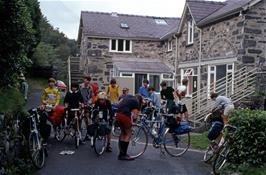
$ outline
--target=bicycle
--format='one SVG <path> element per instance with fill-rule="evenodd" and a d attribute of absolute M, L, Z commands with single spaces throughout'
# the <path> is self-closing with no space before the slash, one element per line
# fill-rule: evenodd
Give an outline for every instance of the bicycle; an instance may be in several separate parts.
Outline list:
<path fill-rule="evenodd" d="M 40 110 L 38 108 L 34 108 L 30 110 L 29 109 L 30 116 L 28 117 L 30 126 L 30 133 L 28 139 L 28 149 L 30 157 L 34 166 L 39 169 L 43 168 L 45 164 L 47 153 L 46 146 L 45 148 L 44 143 L 39 131 L 40 116 L 39 114 Z"/>
<path fill-rule="evenodd" d="M 220 173 L 222 169 L 226 164 L 228 161 L 228 156 L 230 152 L 230 148 L 232 143 L 233 143 L 233 136 L 237 129 L 235 126 L 229 125 L 225 125 L 224 130 L 223 128 L 223 133 L 226 133 L 224 138 L 224 142 L 222 144 L 219 148 L 217 155 L 214 160 L 213 163 L 212 170 L 213 168 L 213 173 L 217 175 L 220 174 Z"/>
<path fill-rule="evenodd" d="M 108 127 L 109 118 L 108 117 L 106 121 L 103 116 L 103 112 L 98 109 L 94 109 L 92 113 L 94 115 L 96 115 L 94 119 L 94 128 L 93 143 L 92 145 L 95 152 L 98 156 L 102 155 L 105 151 L 107 144 L 107 135 L 110 130 Z M 107 116 L 109 117 L 108 113 Z"/>
<path fill-rule="evenodd" d="M 219 145 L 218 147 L 220 141 L 222 137 L 222 130 L 221 133 L 216 139 L 211 141 L 211 142 L 208 146 L 204 154 L 203 159 L 204 162 L 207 163 L 213 162 L 214 159 L 216 154 L 217 154 L 217 149 L 218 151 Z M 213 122 L 214 121 L 220 121 L 221 124 L 222 122 L 222 118 L 221 116 L 223 112 L 222 108 L 221 110 L 214 110 L 210 113 L 205 116 L 204 120 L 206 128 L 208 128 L 207 126 L 208 124 Z"/>
<path fill-rule="evenodd" d="M 183 132 L 177 131 L 172 128 L 172 121 L 176 122 L 176 116 L 173 114 L 157 114 L 162 118 L 159 120 L 151 120 L 147 119 L 145 114 L 142 114 L 140 118 L 139 124 L 133 124 L 132 129 L 132 137 L 130 143 L 129 153 L 135 158 L 140 157 L 146 150 L 148 143 L 148 135 L 152 136 L 153 142 L 153 147 L 161 149 L 161 153 L 164 154 L 162 147 L 162 144 L 165 151 L 170 155 L 174 157 L 178 157 L 184 154 L 188 149 L 190 145 L 190 130 Z M 153 131 L 153 126 L 158 125 L 156 135 Z"/>
<path fill-rule="evenodd" d="M 75 137 L 75 147 L 78 148 L 80 144 L 81 141 L 83 141 L 82 134 L 81 135 L 80 125 L 81 119 L 84 114 L 84 113 L 83 109 L 80 114 L 77 113 L 81 111 L 79 110 L 81 109 L 77 108 L 75 109 L 66 110 L 66 114 L 61 124 L 57 127 L 56 126 L 56 131 L 55 135 L 56 139 L 60 142 L 62 142 L 65 138 L 67 136 Z M 69 112 L 70 112 L 74 113 L 74 117 L 70 122 L 68 121 L 69 117 Z"/>

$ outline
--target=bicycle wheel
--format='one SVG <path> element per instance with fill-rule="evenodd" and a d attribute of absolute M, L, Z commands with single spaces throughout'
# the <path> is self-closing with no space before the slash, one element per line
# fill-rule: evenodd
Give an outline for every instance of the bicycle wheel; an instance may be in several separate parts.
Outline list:
<path fill-rule="evenodd" d="M 40 139 L 40 135 L 34 132 L 30 134 L 29 139 L 29 151 L 30 157 L 34 166 L 39 169 L 40 169 L 44 166 L 45 162 L 45 151 L 43 147 Z"/>
<path fill-rule="evenodd" d="M 164 147 L 167 153 L 172 156 L 175 157 L 177 157 L 183 155 L 188 149 L 190 145 L 190 134 L 189 132 L 184 134 L 179 134 L 181 135 L 174 133 L 170 133 L 169 130 L 164 134 L 163 143 L 164 141 Z"/>
<path fill-rule="evenodd" d="M 133 124 L 132 127 L 132 134 L 130 142 L 128 148 L 128 153 L 131 157 L 136 158 L 140 157 L 145 151 L 147 147 L 148 143 L 148 136 L 146 131 L 142 126 L 137 124 Z"/>
<path fill-rule="evenodd" d="M 64 139 L 66 135 L 64 126 L 61 124 L 55 128 L 55 137 L 58 142 L 62 142 Z"/>
<path fill-rule="evenodd" d="M 205 163 L 209 163 L 213 157 L 214 155 L 213 149 L 212 148 L 210 144 L 204 154 L 203 160 Z"/>
<path fill-rule="evenodd" d="M 81 135 L 80 131 L 76 131 L 75 134 L 75 147 L 78 148 L 80 144 L 81 140 Z"/>
<path fill-rule="evenodd" d="M 224 146 L 223 144 L 219 149 L 219 153 L 218 151 L 217 155 L 214 160 L 213 165 L 213 173 L 217 175 L 221 173 L 221 170 L 225 165 L 227 161 L 227 157 L 230 150 L 229 149 L 229 145 L 225 143 L 224 142 Z"/>
<path fill-rule="evenodd" d="M 95 153 L 99 156 L 103 154 L 105 150 L 107 145 L 106 146 L 107 142 L 107 138 L 106 134 L 105 136 L 101 136 L 97 134 L 99 133 L 96 133 L 93 138 L 93 145 Z"/>
<path fill-rule="evenodd" d="M 88 134 L 87 130 L 88 126 L 87 123 L 89 122 L 85 120 L 88 120 L 84 117 L 83 117 L 80 122 L 81 122 L 80 125 L 81 140 L 81 141 L 85 141 L 86 137 Z"/>
<path fill-rule="evenodd" d="M 115 137 L 119 137 L 121 133 L 121 130 L 119 126 L 115 126 L 115 123 L 112 127 L 112 135 Z"/>

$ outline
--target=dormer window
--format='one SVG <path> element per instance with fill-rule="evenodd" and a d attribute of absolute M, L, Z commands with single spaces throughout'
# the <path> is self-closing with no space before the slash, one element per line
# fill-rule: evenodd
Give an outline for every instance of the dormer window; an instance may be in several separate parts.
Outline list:
<path fill-rule="evenodd" d="M 163 19 L 155 19 L 156 24 L 161 25 L 167 25 L 167 22 Z"/>
<path fill-rule="evenodd" d="M 194 38 L 194 24 L 192 20 L 190 20 L 189 19 L 188 23 L 187 27 L 188 25 L 188 29 L 187 32 L 188 30 L 187 35 L 188 35 L 187 42 L 188 45 L 193 44 Z"/>
<path fill-rule="evenodd" d="M 110 40 L 110 44 L 109 48 L 110 52 L 130 52 L 128 53 L 132 52 L 132 42 L 131 40 L 117 39 L 112 39 Z"/>
<path fill-rule="evenodd" d="M 120 27 L 123 29 L 129 29 L 129 27 L 127 23 L 120 23 Z"/>
<path fill-rule="evenodd" d="M 172 49 L 173 41 L 171 40 L 170 39 L 167 43 L 167 51 L 172 51 Z"/>

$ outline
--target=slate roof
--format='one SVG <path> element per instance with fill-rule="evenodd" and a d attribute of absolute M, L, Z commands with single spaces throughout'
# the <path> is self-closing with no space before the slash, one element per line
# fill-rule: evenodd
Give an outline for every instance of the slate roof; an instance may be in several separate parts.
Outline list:
<path fill-rule="evenodd" d="M 213 13 L 208 16 L 197 24 L 200 26 L 207 25 L 209 23 L 214 22 L 221 19 L 226 17 L 230 15 L 232 15 L 240 11 L 242 6 L 246 5 L 252 1 L 253 0 L 228 0 L 224 2 L 224 6 L 219 9 Z"/>
<path fill-rule="evenodd" d="M 225 5 L 223 2 L 206 1 L 200 0 L 190 0 L 188 1 L 187 1 L 190 11 L 196 23 L 196 24 L 201 20 L 213 13 Z"/>
<path fill-rule="evenodd" d="M 117 16 L 112 16 L 112 13 L 93 12 L 83 11 L 81 13 L 81 25 L 83 32 L 90 36 L 107 37 L 132 38 L 131 39 L 137 38 L 140 39 L 144 39 L 159 40 L 170 32 L 177 31 L 177 27 L 179 24 L 180 19 L 178 18 L 161 17 L 145 16 L 132 15 L 122 14 L 117 14 Z M 164 19 L 167 24 L 165 25 L 156 24 L 155 19 Z M 120 27 L 121 23 L 126 23 L 129 27 L 128 29 L 124 29 Z"/>
<path fill-rule="evenodd" d="M 146 73 L 174 73 L 170 70 L 172 69 L 160 60 L 158 59 L 154 59 L 136 58 L 127 58 L 125 59 L 113 59 L 113 61 L 115 68 L 121 72 L 127 72 Z"/>

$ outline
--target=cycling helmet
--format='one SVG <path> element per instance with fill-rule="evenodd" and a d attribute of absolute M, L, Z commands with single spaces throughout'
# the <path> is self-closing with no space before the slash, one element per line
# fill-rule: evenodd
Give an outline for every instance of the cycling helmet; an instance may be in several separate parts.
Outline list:
<path fill-rule="evenodd" d="M 105 92 L 99 92 L 98 97 L 98 99 L 107 99 L 107 96 Z"/>

